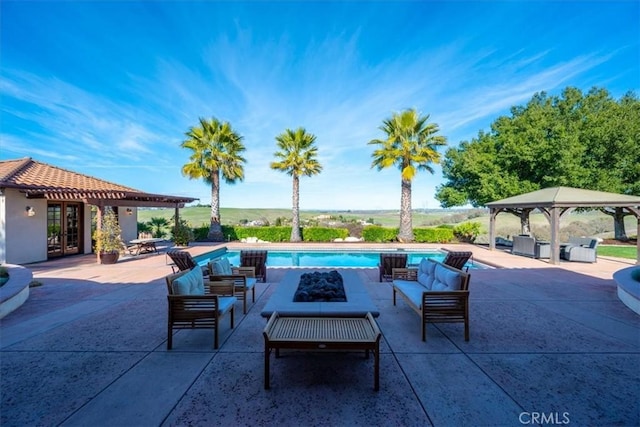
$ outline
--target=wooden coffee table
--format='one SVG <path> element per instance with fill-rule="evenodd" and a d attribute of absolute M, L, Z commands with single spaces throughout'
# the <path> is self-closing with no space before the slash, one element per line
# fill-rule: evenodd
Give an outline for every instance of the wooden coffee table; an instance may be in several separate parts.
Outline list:
<path fill-rule="evenodd" d="M 271 316 L 263 333 L 265 341 L 265 360 L 264 383 L 265 390 L 270 388 L 270 357 L 271 349 L 275 349 L 276 357 L 278 357 L 280 349 L 317 350 L 364 350 L 367 358 L 370 350 L 374 352 L 374 390 L 379 391 L 379 346 L 381 335 L 380 331 L 371 313 L 361 317 L 293 317 L 281 316 L 275 311 Z"/>

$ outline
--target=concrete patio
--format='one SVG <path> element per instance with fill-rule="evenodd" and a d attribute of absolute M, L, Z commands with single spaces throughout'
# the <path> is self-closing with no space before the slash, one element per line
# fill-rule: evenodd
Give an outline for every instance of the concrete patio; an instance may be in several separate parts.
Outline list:
<path fill-rule="evenodd" d="M 123 260 L 115 265 L 96 265 L 94 257 L 82 256 L 28 265 L 42 286 L 32 288 L 27 303 L 0 321 L 1 426 L 52 425 L 77 426 L 272 425 L 295 426 L 327 425 L 506 426 L 548 424 L 640 426 L 640 318 L 618 300 L 612 274 L 633 262 L 600 258 L 597 264 L 562 263 L 558 265 L 469 245 L 476 259 L 504 268 L 471 271 L 471 340 L 464 342 L 462 324 L 428 325 L 427 342 L 421 342 L 419 317 L 402 301 L 393 307 L 390 285 L 377 282 L 377 269 L 358 269 L 358 274 L 381 313 L 377 321 L 383 334 L 379 393 L 373 390 L 373 359 L 352 353 L 283 353 L 283 357 L 271 361 L 271 390 L 263 390 L 263 319 L 259 314 L 287 269 L 269 269 L 269 282 L 257 286 L 257 301 L 244 316 L 239 302 L 236 309 L 236 327 L 231 331 L 225 318 L 220 349 L 214 350 L 211 330 L 177 331 L 172 351 L 166 351 L 166 289 L 163 277 L 172 272 L 164 253 Z M 193 247 L 194 255 L 212 247 Z"/>

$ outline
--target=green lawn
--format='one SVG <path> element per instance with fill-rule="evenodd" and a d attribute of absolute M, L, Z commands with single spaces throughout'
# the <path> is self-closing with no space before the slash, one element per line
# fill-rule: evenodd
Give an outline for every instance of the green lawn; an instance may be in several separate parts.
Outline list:
<path fill-rule="evenodd" d="M 599 245 L 597 251 L 598 256 L 607 256 L 632 259 L 637 259 L 637 246 L 625 245 L 616 246 L 610 245 Z"/>

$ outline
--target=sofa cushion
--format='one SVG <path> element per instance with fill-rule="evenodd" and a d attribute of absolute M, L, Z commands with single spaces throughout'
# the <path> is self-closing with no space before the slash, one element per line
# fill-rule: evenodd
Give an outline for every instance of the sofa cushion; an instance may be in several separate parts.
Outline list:
<path fill-rule="evenodd" d="M 436 264 L 433 260 L 427 258 L 423 258 L 419 265 L 417 278 L 419 283 L 423 285 L 426 289 L 430 290 L 432 286 L 434 279 L 434 272 Z"/>
<path fill-rule="evenodd" d="M 225 257 L 220 259 L 220 264 L 224 275 L 231 275 L 233 274 L 231 266 L 228 258 Z"/>
<path fill-rule="evenodd" d="M 447 291 L 460 290 L 462 282 L 461 275 L 441 265 L 436 265 L 434 273 L 435 277 L 431 289 L 433 291 Z"/>
<path fill-rule="evenodd" d="M 218 304 L 219 302 L 218 310 L 220 314 L 223 314 L 231 310 L 237 300 L 237 298 L 232 296 L 228 296 L 226 297 L 218 297 Z"/>
<path fill-rule="evenodd" d="M 210 270 L 213 275 L 233 275 L 232 271 L 231 266 L 227 258 L 220 258 L 210 262 Z"/>
<path fill-rule="evenodd" d="M 396 288 L 409 299 L 412 303 L 418 307 L 421 307 L 422 303 L 422 295 L 426 290 L 424 286 L 415 281 L 399 280 L 394 280 L 393 283 Z"/>
<path fill-rule="evenodd" d="M 201 268 L 197 266 L 192 270 L 176 279 L 172 283 L 172 290 L 175 295 L 204 295 L 204 283 Z"/>

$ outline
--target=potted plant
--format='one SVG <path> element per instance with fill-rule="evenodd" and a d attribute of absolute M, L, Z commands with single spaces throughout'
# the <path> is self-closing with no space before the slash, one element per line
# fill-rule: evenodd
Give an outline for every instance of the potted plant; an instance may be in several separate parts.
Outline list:
<path fill-rule="evenodd" d="M 121 229 L 119 225 L 114 211 L 109 207 L 105 209 L 105 213 L 102 219 L 101 228 L 97 229 L 94 234 L 95 244 L 95 249 L 98 254 L 100 264 L 111 264 L 116 263 L 119 257 L 120 251 L 124 249 L 124 245 L 121 238 Z"/>

